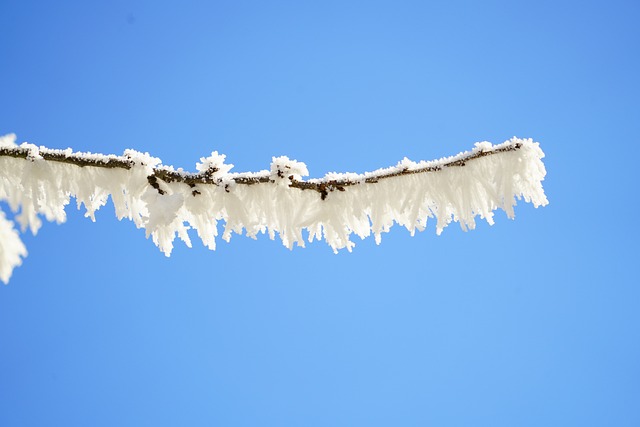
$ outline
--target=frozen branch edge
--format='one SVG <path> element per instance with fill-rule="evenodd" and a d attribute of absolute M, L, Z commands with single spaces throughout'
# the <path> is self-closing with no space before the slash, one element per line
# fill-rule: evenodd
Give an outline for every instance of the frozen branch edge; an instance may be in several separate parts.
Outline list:
<path fill-rule="evenodd" d="M 282 179 L 289 178 L 288 186 L 293 188 L 318 191 L 323 201 L 327 196 L 328 192 L 337 190 L 344 191 L 345 187 L 367 183 L 376 183 L 381 180 L 404 175 L 439 171 L 444 168 L 465 166 L 467 162 L 482 157 L 520 149 L 523 143 L 515 138 L 498 146 L 493 146 L 489 143 L 478 143 L 474 150 L 450 157 L 430 162 L 413 163 L 406 158 L 396 166 L 378 170 L 360 175 L 352 174 L 345 174 L 345 178 L 328 178 L 306 181 L 298 179 L 289 172 L 288 157 L 273 158 L 274 162 L 280 159 L 284 160 L 284 164 L 278 164 L 276 168 L 276 177 Z M 130 153 L 122 156 L 77 152 L 72 152 L 71 149 L 59 150 L 24 143 L 20 146 L 0 146 L 0 156 L 6 156 L 33 161 L 37 159 L 71 164 L 82 167 L 119 168 L 129 170 L 138 164 L 145 166 L 145 159 L 137 161 Z M 213 177 L 220 171 L 219 166 L 211 165 L 203 171 L 195 173 L 174 170 L 171 166 L 158 165 L 152 169 L 152 173 L 146 179 L 160 194 L 164 194 L 157 181 L 185 183 L 192 188 L 199 184 L 227 185 L 227 192 L 229 181 L 242 185 L 252 185 L 277 181 L 269 172 L 230 174 L 227 180 Z M 197 190 L 193 190 L 193 196 L 200 194 Z M 220 156 L 214 151 L 213 156 Z"/>
<path fill-rule="evenodd" d="M 39 147 L 29 143 L 15 144 L 15 135 L 0 136 L 0 201 L 7 201 L 24 233 L 27 227 L 35 234 L 41 224 L 39 216 L 60 223 L 66 220 L 64 209 L 72 197 L 87 210 L 85 215 L 95 220 L 94 212 L 112 198 L 118 219 L 131 219 L 168 257 L 176 235 L 191 247 L 187 229 L 194 228 L 206 246 L 214 250 L 218 220 L 226 222 L 223 239 L 229 241 L 232 232 L 254 237 L 267 231 L 272 239 L 278 234 L 286 247 L 304 246 L 301 230 L 307 230 L 309 241 L 324 238 L 334 251 L 345 247 L 350 251 L 355 244 L 348 239 L 352 233 L 364 238 L 373 233 L 379 244 L 382 232 L 387 232 L 395 222 L 404 226 L 412 233 L 426 227 L 427 219 L 435 217 L 437 234 L 452 221 L 458 221 L 464 230 L 474 228 L 477 215 L 493 224 L 493 211 L 501 207 L 513 219 L 516 200 L 521 198 L 537 207 L 548 204 L 541 183 L 546 173 L 541 159 L 545 156 L 538 144 L 530 139 L 514 138 L 495 146 L 487 142 L 477 143 L 473 150 L 439 160 L 414 162 L 405 158 L 395 166 L 361 174 L 347 173 L 329 173 L 322 179 L 302 180 L 309 174 L 305 164 L 283 157 L 274 157 L 268 171 L 237 173 L 229 172 L 233 165 L 224 164 L 225 156 L 214 152 L 196 165 L 198 171 L 194 173 L 163 165 L 160 159 L 128 149 L 122 156 L 76 152 Z M 0 210 L 0 280 L 7 281 L 14 267 L 20 264 L 27 252 L 11 222 Z"/>

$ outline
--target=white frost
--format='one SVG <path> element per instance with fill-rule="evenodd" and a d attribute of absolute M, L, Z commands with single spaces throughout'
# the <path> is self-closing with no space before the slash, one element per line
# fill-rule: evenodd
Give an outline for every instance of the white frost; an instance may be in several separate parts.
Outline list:
<path fill-rule="evenodd" d="M 270 169 L 270 177 L 272 181 L 281 186 L 288 187 L 292 180 L 301 180 L 302 176 L 308 176 L 309 173 L 305 164 L 295 160 L 291 160 L 286 156 L 282 156 L 278 157 L 273 157 Z"/>
<path fill-rule="evenodd" d="M 87 217 L 95 220 L 95 213 L 111 196 L 118 219 L 128 218 L 139 228 L 144 228 L 148 237 L 169 257 L 176 236 L 191 246 L 188 230 L 192 228 L 208 249 L 215 249 L 219 221 L 225 222 L 222 238 L 228 241 L 233 233 L 254 237 L 266 231 L 273 240 L 277 233 L 286 247 L 304 246 L 305 242 L 324 239 L 334 251 L 345 248 L 350 251 L 355 245 L 350 239 L 353 234 L 363 238 L 373 234 L 377 242 L 396 223 L 408 229 L 411 234 L 426 229 L 428 219 L 433 218 L 438 235 L 451 222 L 459 222 L 463 230 L 474 229 L 477 215 L 492 224 L 494 211 L 501 208 L 513 219 L 515 202 L 521 198 L 537 207 L 548 203 L 541 184 L 546 173 L 542 159 L 544 155 L 538 144 L 529 139 L 512 139 L 496 146 L 486 142 L 477 143 L 472 151 L 440 160 L 415 162 L 405 158 L 393 167 L 362 174 L 328 173 L 324 179 L 312 179 L 308 183 L 327 183 L 327 193 L 323 199 L 317 191 L 290 187 L 292 180 L 299 181 L 309 174 L 306 165 L 283 156 L 273 158 L 269 171 L 254 173 L 230 173 L 232 165 L 224 164 L 225 156 L 214 152 L 195 166 L 215 183 L 190 185 L 182 182 L 156 180 L 159 190 L 151 186 L 147 178 L 156 169 L 171 171 L 188 178 L 195 175 L 161 165 L 160 159 L 128 149 L 122 157 L 85 153 L 72 154 L 101 163 L 116 159 L 129 161 L 133 166 L 129 170 L 118 168 L 85 167 L 42 159 L 42 154 L 53 153 L 70 156 L 71 150 L 53 150 L 24 143 L 20 147 L 28 151 L 28 159 L 0 155 L 0 201 L 7 202 L 23 232 L 28 228 L 35 234 L 41 225 L 41 217 L 60 223 L 66 220 L 65 207 L 73 197 L 78 207 L 84 206 Z M 15 267 L 27 253 L 11 222 L 0 211 L 0 279 L 6 282 Z M 520 143 L 520 148 L 466 161 L 464 167 L 446 167 L 447 163 L 464 159 L 471 154 L 512 147 Z M 374 183 L 365 183 L 365 179 L 375 179 L 384 174 L 421 170 L 428 167 L 442 170 L 409 174 L 381 179 Z M 17 149 L 14 135 L 0 136 L 0 149 Z M 266 181 L 249 185 L 237 184 L 237 179 L 259 179 Z M 358 184 L 337 188 L 334 183 L 346 180 Z"/>
<path fill-rule="evenodd" d="M 221 177 L 226 175 L 233 168 L 233 164 L 224 164 L 226 156 L 215 151 L 208 157 L 199 158 L 201 163 L 196 163 L 196 168 L 200 173 L 210 172 L 212 177 Z"/>
<path fill-rule="evenodd" d="M 11 276 L 13 269 L 22 264 L 22 258 L 26 257 L 27 253 L 26 249 L 17 232 L 13 227 L 13 223 L 6 218 L 4 212 L 0 210 L 0 280 L 7 284 Z"/>

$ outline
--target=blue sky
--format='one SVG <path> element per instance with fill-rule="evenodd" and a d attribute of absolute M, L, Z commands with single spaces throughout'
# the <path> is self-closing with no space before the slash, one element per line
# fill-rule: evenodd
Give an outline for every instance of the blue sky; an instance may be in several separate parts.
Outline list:
<path fill-rule="evenodd" d="M 640 292 L 636 270 L 638 232 L 632 212 L 638 212 L 638 177 L 640 8 L 635 1 L 587 2 L 227 1 L 170 3 L 153 1 L 42 2 L 0 1 L 0 134 L 15 132 L 20 140 L 56 148 L 119 154 L 126 148 L 148 151 L 168 164 L 194 171 L 197 159 L 217 149 L 241 172 L 268 168 L 272 156 L 286 155 L 306 163 L 313 178 L 331 171 L 361 172 L 395 164 L 399 159 L 428 160 L 470 149 L 475 141 L 501 142 L 513 136 L 535 138 L 547 155 L 545 189 L 551 205 L 538 209 L 521 202 L 513 222 L 500 211 L 492 228 L 483 222 L 466 234 L 453 224 L 437 237 L 432 227 L 414 237 L 396 226 L 377 247 L 372 239 L 357 242 L 354 252 L 335 255 L 323 242 L 290 251 L 265 236 L 255 241 L 238 235 L 212 252 L 195 242 L 192 250 L 179 243 L 168 259 L 129 222 L 118 222 L 110 204 L 100 211 L 94 224 L 71 206 L 65 225 L 45 224 L 37 236 L 23 236 L 30 254 L 0 293 L 0 426 L 78 425 L 307 426 L 541 426 L 640 426 Z"/>

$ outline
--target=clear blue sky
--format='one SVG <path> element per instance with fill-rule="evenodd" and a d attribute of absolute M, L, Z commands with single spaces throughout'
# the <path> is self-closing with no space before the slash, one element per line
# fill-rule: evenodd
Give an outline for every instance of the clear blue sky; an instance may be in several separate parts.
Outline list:
<path fill-rule="evenodd" d="M 640 124 L 640 6 L 634 1 L 585 2 L 229 1 L 222 2 L 96 1 L 0 1 L 0 134 L 15 132 L 21 140 L 56 148 L 121 154 L 126 147 L 153 153 L 168 164 L 194 171 L 198 158 L 218 149 L 239 172 L 267 169 L 272 156 L 284 155 L 306 162 L 313 178 L 334 170 L 360 172 L 394 164 L 403 157 L 428 160 L 470 149 L 475 141 L 501 142 L 513 136 L 535 138 L 546 153 L 548 207 L 538 209 L 521 202 L 513 222 L 500 212 L 493 227 L 483 223 L 466 234 L 453 224 L 439 238 L 432 227 L 414 237 L 396 226 L 377 247 L 372 239 L 358 242 L 354 252 L 335 255 L 323 242 L 290 251 L 265 236 L 256 241 L 238 235 L 212 253 L 195 241 L 192 250 L 179 243 L 168 259 L 129 222 L 117 222 L 111 205 L 102 208 L 93 224 L 71 205 L 65 225 L 45 224 L 37 236 L 24 236 L 30 254 L 6 286 L 0 287 L 0 426 L 18 426 L 636 426 L 640 425 L 640 281 L 638 277 L 638 168 Z"/>

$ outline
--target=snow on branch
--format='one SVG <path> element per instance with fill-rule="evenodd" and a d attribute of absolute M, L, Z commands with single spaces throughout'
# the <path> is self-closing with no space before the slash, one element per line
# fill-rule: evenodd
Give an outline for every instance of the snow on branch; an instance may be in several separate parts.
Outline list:
<path fill-rule="evenodd" d="M 255 173 L 231 173 L 231 164 L 225 164 L 225 156 L 214 152 L 196 164 L 197 172 L 193 173 L 160 164 L 160 159 L 132 150 L 126 150 L 122 156 L 87 153 L 50 149 L 27 143 L 15 144 L 15 134 L 0 137 L 0 201 L 7 202 L 23 232 L 29 228 L 34 235 L 41 225 L 41 217 L 60 223 L 66 220 L 65 208 L 73 196 L 79 209 L 84 204 L 86 215 L 95 221 L 95 213 L 111 196 L 118 219 L 128 218 L 139 228 L 143 228 L 161 250 L 169 257 L 176 235 L 191 248 L 191 242 L 187 230 L 194 229 L 207 248 L 215 249 L 219 221 L 224 221 L 223 239 L 228 242 L 233 232 L 254 237 L 267 231 L 272 240 L 278 234 L 286 247 L 304 246 L 303 231 L 309 241 L 325 239 L 335 252 L 343 248 L 352 249 L 351 233 L 364 238 L 374 233 L 377 244 L 395 222 L 413 232 L 426 228 L 428 218 L 434 218 L 438 235 L 452 221 L 459 222 L 463 230 L 474 229 L 476 215 L 493 225 L 493 211 L 501 207 L 513 219 L 516 200 L 523 199 L 536 207 L 548 204 L 541 183 L 546 173 L 542 160 L 544 153 L 533 140 L 515 138 L 495 146 L 487 142 L 477 143 L 472 151 L 434 161 L 413 162 L 405 158 L 395 166 L 362 174 L 346 173 L 330 173 L 320 179 L 302 180 L 308 173 L 306 164 L 283 157 L 272 158 L 271 169 Z M 14 267 L 20 265 L 26 251 L 12 222 L 0 210 L 0 280 L 7 282 Z"/>

